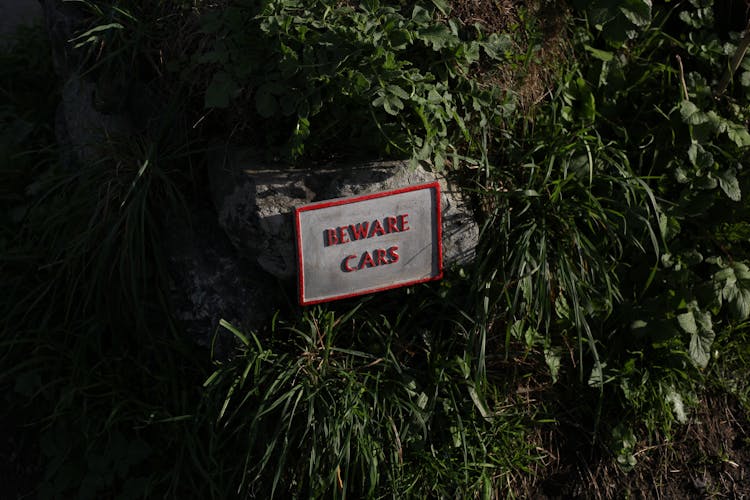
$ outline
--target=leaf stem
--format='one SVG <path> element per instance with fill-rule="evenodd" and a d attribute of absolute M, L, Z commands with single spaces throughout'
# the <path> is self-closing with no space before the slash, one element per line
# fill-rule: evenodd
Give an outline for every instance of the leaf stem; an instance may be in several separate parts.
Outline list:
<path fill-rule="evenodd" d="M 683 97 L 685 101 L 689 101 L 689 97 L 685 78 L 684 73 L 684 69 L 682 61 L 680 55 L 674 55 L 678 63 L 680 72 L 680 79 L 683 93 Z"/>

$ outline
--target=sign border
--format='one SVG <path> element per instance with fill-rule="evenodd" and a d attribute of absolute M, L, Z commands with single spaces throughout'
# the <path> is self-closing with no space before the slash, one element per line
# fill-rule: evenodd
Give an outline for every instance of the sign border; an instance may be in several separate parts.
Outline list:
<path fill-rule="evenodd" d="M 334 199 L 315 203 L 295 208 L 295 229 L 298 272 L 298 296 L 299 304 L 303 306 L 312 305 L 337 300 L 342 300 L 368 294 L 412 285 L 442 279 L 443 275 L 442 215 L 440 184 L 437 180 L 429 183 L 420 184 L 374 193 Z M 304 291 L 304 267 L 302 254 L 300 213 L 308 211 L 349 204 L 421 190 L 424 189 L 434 189 L 435 195 L 435 206 L 437 230 L 437 275 L 395 284 L 365 289 L 355 292 L 342 294 L 314 300 L 305 300 Z"/>

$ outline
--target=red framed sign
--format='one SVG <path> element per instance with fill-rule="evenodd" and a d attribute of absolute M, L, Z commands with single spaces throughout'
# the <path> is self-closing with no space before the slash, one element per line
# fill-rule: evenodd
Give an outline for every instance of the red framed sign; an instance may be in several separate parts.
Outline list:
<path fill-rule="evenodd" d="M 347 298 L 438 279 L 442 278 L 443 270 L 440 188 L 438 181 L 388 191 L 315 203 L 299 207 L 295 211 L 295 225 L 297 254 L 299 303 L 306 305 Z"/>

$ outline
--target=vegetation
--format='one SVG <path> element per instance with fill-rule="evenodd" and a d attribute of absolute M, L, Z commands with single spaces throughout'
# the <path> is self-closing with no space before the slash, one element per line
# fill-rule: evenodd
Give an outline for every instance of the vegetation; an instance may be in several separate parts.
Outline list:
<path fill-rule="evenodd" d="M 736 470 L 750 462 L 744 414 L 750 409 L 750 211 L 744 198 L 750 187 L 750 65 L 747 11 L 707 0 L 653 4 L 648 0 L 520 3 L 496 2 L 483 10 L 466 2 L 239 0 L 218 3 L 86 1 L 87 25 L 73 41 L 105 107 L 160 102 L 133 138 L 104 140 L 98 160 L 71 164 L 69 152 L 56 143 L 53 127 L 60 83 L 53 81 L 49 46 L 40 30 L 19 31 L 16 49 L 0 53 L 0 267 L 6 292 L 0 297 L 0 391 L 4 400 L 0 420 L 16 453 L 0 470 L 18 479 L 9 496 L 38 492 L 41 497 L 426 497 L 567 496 L 608 497 L 655 491 L 670 495 L 748 493 Z M 203 152 L 214 137 L 244 140 L 276 157 L 315 162 L 357 155 L 402 157 L 451 174 L 472 196 L 483 231 L 476 265 L 447 273 L 444 281 L 321 306 L 281 308 L 263 330 L 241 331 L 223 319 L 219 327 L 238 339 L 231 357 L 219 359 L 184 336 L 171 314 L 161 215 L 205 200 Z M 669 473 L 674 462 L 702 467 L 702 482 Z M 719 413 L 736 421 L 736 431 L 707 423 Z"/>

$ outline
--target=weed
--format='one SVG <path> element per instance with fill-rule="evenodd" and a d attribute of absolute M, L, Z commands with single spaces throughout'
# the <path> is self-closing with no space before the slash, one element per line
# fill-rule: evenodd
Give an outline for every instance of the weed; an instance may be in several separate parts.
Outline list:
<path fill-rule="evenodd" d="M 79 3 L 88 16 L 73 42 L 108 111 L 118 111 L 134 74 L 165 101 L 139 137 L 103 144 L 101 161 L 65 169 L 58 164 L 51 126 L 56 101 L 47 44 L 29 31 L 20 51 L 0 54 L 2 78 L 0 116 L 0 267 L 8 293 L 1 298 L 0 384 L 4 405 L 0 420 L 23 426 L 41 496 L 182 496 L 487 497 L 519 494 L 515 487 L 554 456 L 539 445 L 541 429 L 570 425 L 596 450 L 611 454 L 618 468 L 636 472 L 649 457 L 647 443 L 676 436 L 701 404 L 705 387 L 726 391 L 747 409 L 747 323 L 750 316 L 747 191 L 749 67 L 743 34 L 720 29 L 713 2 L 576 2 L 569 21 L 570 58 L 549 72 L 560 78 L 541 106 L 530 110 L 522 90 L 502 84 L 532 73 L 543 52 L 537 11 L 517 6 L 502 19 L 448 2 L 239 1 L 220 4 L 131 2 L 126 6 L 93 0 Z M 251 140 L 272 153 L 303 159 L 359 152 L 405 157 L 452 170 L 472 191 L 484 229 L 476 266 L 447 273 L 444 282 L 302 310 L 283 310 L 266 329 L 244 332 L 221 322 L 239 341 L 232 357 L 210 364 L 208 353 L 189 344 L 169 317 L 160 213 L 180 210 L 187 195 L 201 187 L 184 164 L 196 165 L 206 135 L 241 134 L 255 127 L 269 134 Z M 727 450 L 706 455 L 731 463 Z"/>
<path fill-rule="evenodd" d="M 464 495 L 482 488 L 499 489 L 499 480 L 535 458 L 533 450 L 523 444 L 523 416 L 512 412 L 496 413 L 486 408 L 476 395 L 462 351 L 460 338 L 446 338 L 443 328 L 413 329 L 405 309 L 395 316 L 359 312 L 360 304 L 341 314 L 319 307 L 306 311 L 299 326 L 280 326 L 266 342 L 252 334 L 246 335 L 225 324 L 243 343 L 242 355 L 217 369 L 205 383 L 211 394 L 225 394 L 217 419 L 217 433 L 241 444 L 245 457 L 234 473 L 242 488 L 254 495 L 388 496 Z M 427 304 L 419 308 L 427 315 L 437 304 Z M 297 450 L 306 450 L 302 457 L 296 455 Z"/>

